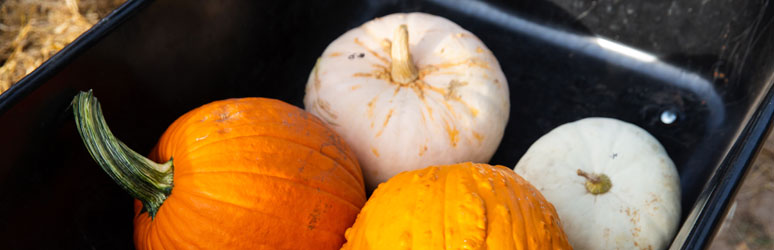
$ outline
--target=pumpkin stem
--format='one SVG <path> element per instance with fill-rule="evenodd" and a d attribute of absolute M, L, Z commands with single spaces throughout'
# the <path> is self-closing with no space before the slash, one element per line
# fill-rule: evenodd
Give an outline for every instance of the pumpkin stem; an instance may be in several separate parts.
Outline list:
<path fill-rule="evenodd" d="M 114 137 L 107 124 L 102 113 L 100 104 L 90 90 L 86 92 L 81 92 L 75 96 L 72 103 L 77 129 L 88 151 L 92 157 L 108 175 L 133 197 L 141 201 L 143 205 L 143 210 L 148 212 L 152 219 L 165 199 L 171 194 L 173 178 L 173 164 L 171 158 L 168 162 L 161 164 L 157 163 L 139 154 Z"/>
<path fill-rule="evenodd" d="M 409 43 L 407 25 L 402 25 L 395 31 L 391 48 L 391 57 L 392 61 L 391 66 L 391 77 L 393 81 L 404 84 L 410 83 L 417 79 L 418 75 L 417 67 L 415 66 L 409 50 Z"/>
<path fill-rule="evenodd" d="M 603 174 L 590 174 L 578 169 L 577 172 L 578 175 L 583 177 L 587 179 L 585 186 L 588 192 L 594 195 L 604 194 L 604 193 L 608 192 L 612 185 L 611 181 L 607 175 Z"/>

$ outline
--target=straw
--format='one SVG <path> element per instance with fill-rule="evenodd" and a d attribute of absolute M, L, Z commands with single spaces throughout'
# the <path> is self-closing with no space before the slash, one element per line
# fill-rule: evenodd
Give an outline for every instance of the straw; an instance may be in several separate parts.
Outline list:
<path fill-rule="evenodd" d="M 45 61 L 72 41 L 125 0 L 5 0 L 0 7 L 0 65 L 0 93 L 4 92 L 13 84 L 31 72 Z"/>

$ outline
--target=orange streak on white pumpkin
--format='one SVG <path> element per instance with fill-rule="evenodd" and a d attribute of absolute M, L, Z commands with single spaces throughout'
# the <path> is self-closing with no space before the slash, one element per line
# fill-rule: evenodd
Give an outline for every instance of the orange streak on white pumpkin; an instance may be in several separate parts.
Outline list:
<path fill-rule="evenodd" d="M 451 62 L 438 64 L 432 65 L 434 64 L 425 65 L 419 72 L 419 78 L 422 79 L 429 75 L 436 74 L 444 74 L 465 75 L 461 72 L 455 71 L 439 71 L 442 69 L 447 69 L 459 66 L 479 67 L 485 69 L 489 69 L 489 64 L 486 62 L 478 58 L 471 58 L 466 60 L 458 62 Z"/>
<path fill-rule="evenodd" d="M 502 87 L 500 83 L 499 79 L 494 79 L 493 82 L 497 87 L 497 88 L 501 88 Z"/>
<path fill-rule="evenodd" d="M 427 100 L 423 98 L 421 100 L 423 103 L 427 111 L 431 121 L 433 121 L 434 120 L 433 115 L 433 110 L 427 102 Z M 424 112 L 422 112 L 423 116 L 424 119 Z"/>
<path fill-rule="evenodd" d="M 459 38 L 468 38 L 475 37 L 474 35 L 467 33 L 458 33 L 455 35 Z"/>
<path fill-rule="evenodd" d="M 375 137 L 379 137 L 383 132 L 390 120 L 394 111 L 394 109 L 390 109 L 387 115 L 386 116 L 385 120 L 381 129 L 377 133 Z"/>
<path fill-rule="evenodd" d="M 447 133 L 449 133 L 451 144 L 455 148 L 459 140 L 459 131 L 455 129 L 449 130 L 447 128 Z"/>
<path fill-rule="evenodd" d="M 449 122 L 445 119 L 443 120 L 444 124 L 444 127 L 449 137 L 451 147 L 456 147 L 457 144 L 459 140 L 459 131 L 455 128 L 450 126 Z"/>
<path fill-rule="evenodd" d="M 384 53 L 389 55 L 391 51 L 391 41 L 390 41 L 387 39 L 383 39 L 380 44 Z"/>
<path fill-rule="evenodd" d="M 446 91 L 445 89 L 432 86 L 428 84 L 424 81 L 420 79 L 417 80 L 409 84 L 399 84 L 400 87 L 408 87 L 412 89 L 423 102 L 424 102 L 425 98 L 425 94 L 424 89 L 428 89 L 432 91 L 436 92 L 442 95 L 445 95 Z M 426 103 L 425 101 L 425 105 L 427 105 Z"/>
<path fill-rule="evenodd" d="M 426 99 L 425 98 L 424 90 L 422 89 L 427 85 L 421 80 L 416 80 L 416 81 L 410 84 L 406 84 L 405 86 L 407 86 L 413 90 L 418 97 L 422 100 Z"/>
<path fill-rule="evenodd" d="M 380 156 L 378 150 L 376 148 L 372 147 L 371 150 L 373 154 L 377 157 L 378 157 Z"/>
<path fill-rule="evenodd" d="M 472 117 L 477 117 L 479 110 L 474 107 L 463 100 L 458 96 L 458 97 L 451 99 L 454 101 L 456 101 L 464 105 L 469 111 Z M 444 104 L 448 105 L 446 106 L 450 108 L 450 104 L 446 103 Z"/>
<path fill-rule="evenodd" d="M 483 142 L 484 136 L 481 134 L 474 131 L 473 130 L 472 134 L 475 139 L 479 142 L 479 144 Z"/>
<path fill-rule="evenodd" d="M 337 116 L 331 109 L 330 104 L 326 101 L 322 99 L 318 99 L 316 103 L 319 108 L 326 113 L 326 115 L 335 120 L 336 118 L 337 120 Z"/>
<path fill-rule="evenodd" d="M 368 102 L 367 107 L 367 114 L 369 118 L 373 118 L 374 114 L 374 110 L 376 101 L 377 101 L 379 97 L 377 94 L 372 100 Z M 370 127 L 373 127 L 373 123 L 372 126 Z"/>
<path fill-rule="evenodd" d="M 426 88 L 435 92 L 443 96 L 445 96 L 447 92 L 446 89 L 431 86 L 420 80 L 418 80 L 413 84 L 423 95 L 419 97 L 422 99 L 425 105 L 430 112 L 430 116 L 432 120 L 432 111 L 427 103 L 428 102 L 424 102 L 424 91 L 421 90 Z M 439 100 L 434 100 L 438 103 L 442 103 L 450 113 L 452 119 L 456 119 L 457 115 L 452 106 L 444 98 Z"/>
<path fill-rule="evenodd" d="M 445 100 L 452 99 L 459 99 L 460 97 L 456 93 L 457 88 L 468 85 L 468 82 L 463 82 L 455 80 L 451 80 L 448 85 L 446 93 L 444 96 Z"/>
<path fill-rule="evenodd" d="M 390 62 L 389 60 L 381 56 L 376 52 L 372 50 L 364 44 L 358 38 L 354 38 L 354 43 L 358 45 L 367 51 L 367 52 L 386 64 L 389 64 Z"/>
<path fill-rule="evenodd" d="M 432 65 L 428 65 L 424 67 L 420 69 L 419 68 L 419 73 L 418 78 L 421 79 L 425 78 L 426 76 L 431 74 L 434 72 L 438 71 L 438 69 L 436 66 Z"/>
<path fill-rule="evenodd" d="M 395 89 L 393 95 L 393 97 L 397 96 L 398 92 L 399 93 L 403 86 L 398 85 Z"/>
<path fill-rule="evenodd" d="M 466 106 L 469 110 L 473 118 L 477 117 L 479 110 L 473 107 L 463 100 L 460 99 L 459 102 L 460 102 Z"/>
<path fill-rule="evenodd" d="M 469 104 L 458 95 L 454 96 L 449 95 L 445 96 L 447 100 L 450 100 L 458 102 L 465 106 L 473 117 L 474 118 L 479 115 L 478 114 L 478 109 Z M 444 106 L 445 104 L 448 109 L 453 111 L 451 106 L 448 102 L 444 102 Z"/>
<path fill-rule="evenodd" d="M 478 58 L 469 58 L 469 59 L 459 62 L 455 62 L 443 63 L 435 65 L 429 65 L 425 67 L 427 67 L 432 66 L 441 69 L 449 68 L 463 65 L 471 67 L 478 67 L 486 69 L 489 69 L 490 67 L 488 63 Z"/>
<path fill-rule="evenodd" d="M 444 96 L 443 103 L 452 114 L 455 118 L 457 116 L 453 108 L 447 101 L 448 100 L 456 101 L 462 104 L 467 107 L 471 115 L 474 117 L 478 116 L 479 111 L 471 105 L 462 99 L 460 95 L 455 95 L 455 90 L 460 87 L 469 84 L 466 82 L 460 82 L 456 80 L 451 80 L 447 89 L 434 87 L 426 84 L 420 86 L 427 88 Z"/>
<path fill-rule="evenodd" d="M 375 71 L 382 72 L 383 72 L 389 75 L 390 71 L 388 67 L 383 65 L 377 64 L 372 64 L 370 65 L 378 70 Z M 386 80 L 388 80 L 391 78 L 387 77 Z"/>
<path fill-rule="evenodd" d="M 455 111 L 452 105 L 446 100 L 439 100 L 446 108 L 450 117 L 452 120 L 456 120 L 458 118 L 458 114 Z"/>
<path fill-rule="evenodd" d="M 422 156 L 426 153 L 426 152 L 428 149 L 427 145 L 423 145 L 423 146 L 421 149 L 420 147 L 419 154 L 417 155 Z"/>
<path fill-rule="evenodd" d="M 331 57 L 337 57 L 342 55 L 344 53 L 338 52 L 334 52 L 329 55 Z"/>
<path fill-rule="evenodd" d="M 374 64 L 373 67 L 378 68 L 376 69 L 370 73 L 358 72 L 353 74 L 352 76 L 355 77 L 373 78 L 375 79 L 387 81 L 387 82 L 392 83 L 394 83 L 390 81 L 390 73 L 388 69 L 386 67 L 379 65 Z"/>
<path fill-rule="evenodd" d="M 351 89 L 352 90 L 356 90 L 360 88 L 361 87 L 363 87 L 359 84 L 351 86 L 350 90 Z"/>

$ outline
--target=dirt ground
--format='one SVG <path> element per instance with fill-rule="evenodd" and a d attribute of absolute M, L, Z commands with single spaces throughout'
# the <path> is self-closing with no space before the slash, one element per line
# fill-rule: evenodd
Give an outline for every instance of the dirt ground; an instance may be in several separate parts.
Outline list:
<path fill-rule="evenodd" d="M 774 134 L 772 132 L 743 183 L 735 199 L 735 206 L 730 209 L 729 214 L 709 248 L 711 250 L 720 250 L 733 249 L 737 250 L 756 249 L 774 249 L 774 218 L 771 214 L 774 203 Z"/>

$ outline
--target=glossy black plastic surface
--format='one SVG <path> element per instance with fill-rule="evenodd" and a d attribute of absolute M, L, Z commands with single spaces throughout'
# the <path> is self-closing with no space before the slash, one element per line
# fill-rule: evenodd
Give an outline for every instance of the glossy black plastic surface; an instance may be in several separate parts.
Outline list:
<path fill-rule="evenodd" d="M 301 107 L 305 84 L 311 67 L 327 45 L 345 31 L 373 18 L 396 12 L 422 11 L 446 17 L 477 35 L 496 55 L 510 84 L 512 108 L 504 140 L 490 163 L 513 167 L 532 142 L 559 124 L 591 116 L 615 117 L 641 126 L 661 141 L 679 169 L 683 194 L 683 226 L 671 248 L 695 249 L 706 246 L 766 132 L 774 112 L 774 96 L 770 91 L 774 77 L 774 35 L 771 25 L 774 9 L 767 1 L 587 1 L 565 0 L 541 1 L 291 1 L 203 1 L 175 0 L 152 2 L 134 0 L 0 97 L 0 222 L 0 241 L 11 248 L 72 248 L 123 249 L 132 247 L 132 200 L 98 168 L 80 143 L 68 105 L 77 90 L 94 89 L 114 133 L 133 149 L 147 153 L 167 126 L 182 113 L 208 102 L 229 97 L 261 96 L 280 99 Z"/>

